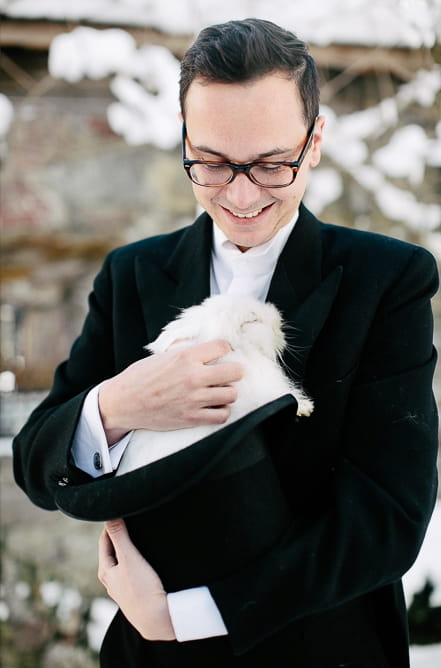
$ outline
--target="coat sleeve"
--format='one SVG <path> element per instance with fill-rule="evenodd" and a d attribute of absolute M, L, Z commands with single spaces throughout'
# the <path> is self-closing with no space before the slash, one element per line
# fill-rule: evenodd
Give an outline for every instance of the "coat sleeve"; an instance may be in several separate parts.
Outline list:
<path fill-rule="evenodd" d="M 94 282 L 94 289 L 89 298 L 89 311 L 81 334 L 73 345 L 69 358 L 56 369 L 53 386 L 48 396 L 33 412 L 24 426 L 13 441 L 13 463 L 15 480 L 35 504 L 47 510 L 55 510 L 54 494 L 60 484 L 64 485 L 74 477 L 82 475 L 72 465 L 70 458 L 70 448 L 85 398 L 89 390 L 101 381 L 115 373 L 112 333 L 111 260 L 110 255 Z"/>
<path fill-rule="evenodd" d="M 227 627 L 234 651 L 239 655 L 297 619 L 325 611 L 397 580 L 410 568 L 420 549 L 436 498 L 438 438 L 437 410 L 432 392 L 432 381 L 436 358 L 433 346 L 433 321 L 430 300 L 437 288 L 437 269 L 432 256 L 422 249 L 416 249 L 399 277 L 385 293 L 373 319 L 352 386 L 344 422 L 344 428 L 327 500 L 315 515 L 304 523 L 295 522 L 276 548 L 247 567 L 209 586 Z"/>

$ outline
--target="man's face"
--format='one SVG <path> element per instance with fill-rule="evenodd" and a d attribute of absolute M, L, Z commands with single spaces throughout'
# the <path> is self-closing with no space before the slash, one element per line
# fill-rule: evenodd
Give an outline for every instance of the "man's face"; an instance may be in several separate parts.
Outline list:
<path fill-rule="evenodd" d="M 252 82 L 240 83 L 206 83 L 197 79 L 190 85 L 185 103 L 187 136 L 187 157 L 191 159 L 240 163 L 247 163 L 255 161 L 294 161 L 298 159 L 309 129 L 305 125 L 302 106 L 296 84 L 281 74 L 270 74 Z M 306 187 L 309 168 L 318 165 L 320 158 L 320 148 L 324 119 L 320 116 L 317 122 L 313 142 L 292 185 L 282 188 L 265 188 L 252 183 L 245 174 L 241 173 L 229 184 L 219 187 L 205 187 L 192 184 L 196 199 L 230 240 L 242 250 L 262 244 L 272 238 L 278 230 L 289 222 L 298 208 Z"/>

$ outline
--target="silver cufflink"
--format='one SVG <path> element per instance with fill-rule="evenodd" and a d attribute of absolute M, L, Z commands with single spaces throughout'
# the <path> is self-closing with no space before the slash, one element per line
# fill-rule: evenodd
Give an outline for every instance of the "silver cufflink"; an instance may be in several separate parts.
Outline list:
<path fill-rule="evenodd" d="M 97 470 L 101 470 L 102 468 L 102 462 L 100 453 L 98 452 L 99 451 L 95 452 L 93 456 L 93 460 L 94 468 Z"/>

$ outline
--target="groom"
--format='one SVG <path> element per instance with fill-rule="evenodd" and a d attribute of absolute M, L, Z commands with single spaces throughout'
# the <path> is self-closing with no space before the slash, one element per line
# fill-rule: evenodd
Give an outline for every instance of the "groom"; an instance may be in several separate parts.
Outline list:
<path fill-rule="evenodd" d="M 430 300 L 438 287 L 435 261 L 424 249 L 385 237 L 320 222 L 301 204 L 310 169 L 318 165 L 325 120 L 320 114 L 317 68 L 303 43 L 292 33 L 264 20 L 247 19 L 204 29 L 183 58 L 180 83 L 183 130 L 183 164 L 204 213 L 188 228 L 138 242 L 111 252 L 95 282 L 86 323 L 67 361 L 58 368 L 51 392 L 14 441 L 15 479 L 37 505 L 54 510 L 60 488 L 75 489 L 80 480 L 100 477 L 116 469 L 131 430 L 138 428 L 165 430 L 204 424 L 224 424 L 237 394 L 232 384 L 242 376 L 239 364 L 209 364 L 229 352 L 225 341 L 215 341 L 185 350 L 143 358 L 142 349 L 181 308 L 198 303 L 209 294 L 240 292 L 277 304 L 292 333 L 291 353 L 285 359 L 293 378 L 302 383 L 316 405 L 312 417 L 293 420 L 285 434 L 273 433 L 269 444 L 292 519 L 280 541 L 268 552 L 224 576 L 188 589 L 165 592 L 160 576 L 134 547 L 121 520 L 108 523 L 101 537 L 99 577 L 120 608 L 104 642 L 101 655 L 102 667 L 140 666 L 249 667 L 290 665 L 299 668 L 404 668 L 409 667 L 407 625 L 401 578 L 418 555 L 436 498 L 437 412 L 431 389 L 435 361 Z M 288 436 L 288 447 L 278 447 L 282 436 Z"/>

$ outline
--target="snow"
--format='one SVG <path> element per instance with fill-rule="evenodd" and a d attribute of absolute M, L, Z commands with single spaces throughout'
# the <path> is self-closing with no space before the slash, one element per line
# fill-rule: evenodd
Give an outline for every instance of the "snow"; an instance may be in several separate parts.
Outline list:
<path fill-rule="evenodd" d="M 13 119 L 14 113 L 13 106 L 10 101 L 4 94 L 0 93 L 0 140 L 7 135 L 8 132 Z"/>
<path fill-rule="evenodd" d="M 16 379 L 15 374 L 11 371 L 7 370 L 0 372 L 0 393 L 4 392 L 8 393 L 14 391 L 16 387 Z"/>
<path fill-rule="evenodd" d="M 324 105 L 320 112 L 327 118 L 322 150 L 331 165 L 312 171 L 306 199 L 317 215 L 342 194 L 342 170 L 372 195 L 383 215 L 414 230 L 434 231 L 441 223 L 441 207 L 432 202 L 420 202 L 412 190 L 423 183 L 427 166 L 441 167 L 441 120 L 434 135 L 414 123 L 400 128 L 400 119 L 411 104 L 432 107 L 441 88 L 441 67 L 435 64 L 431 69 L 418 71 L 411 81 L 401 86 L 395 96 L 388 98 L 369 108 L 337 117 L 332 109 Z M 61 0 L 0 0 L 0 6 L 11 16 L 44 16 L 74 20 L 105 16 L 107 20 L 155 26 L 169 32 L 196 32 L 202 25 L 250 15 L 277 20 L 283 15 L 283 24 L 297 30 L 302 37 L 313 43 L 348 42 L 367 43 L 375 34 L 376 44 L 428 45 L 435 39 L 428 34 L 437 27 L 441 42 L 441 0 L 318 0 L 305 11 L 303 2 L 244 0 L 232 2 L 172 1 L 165 3 L 152 0 L 82 0 L 72 3 Z M 49 51 L 49 70 L 52 76 L 74 84 L 84 77 L 95 79 L 111 76 L 110 88 L 116 99 L 106 110 L 110 127 L 130 145 L 152 144 L 164 150 L 174 149 L 180 142 L 178 98 L 179 61 L 163 46 L 137 47 L 133 38 L 121 28 L 99 30 L 82 26 L 54 38 Z M 12 107 L 6 97 L 0 95 L 0 137 L 5 136 L 12 121 Z M 439 249 L 439 240 L 427 238 L 434 251 Z M 374 139 L 378 147 L 373 154 L 370 144 Z"/>
<path fill-rule="evenodd" d="M 429 70 L 425 69 L 417 72 L 414 78 L 408 83 L 402 86 L 397 96 L 397 100 L 400 106 L 404 106 L 414 101 L 424 107 L 430 107 L 435 104 L 436 96 L 441 88 L 441 67 L 438 65 Z"/>
<path fill-rule="evenodd" d="M 180 125 L 178 121 L 179 106 L 178 101 L 179 62 L 168 49 L 159 45 L 154 45 L 137 48 L 135 41 L 126 31 L 119 29 L 98 30 L 88 27 L 79 27 L 69 32 L 56 36 L 50 45 L 48 66 L 51 76 L 75 83 L 86 77 L 97 80 L 114 74 L 110 87 L 117 100 L 108 107 L 107 116 L 109 124 L 113 131 L 123 137 L 129 145 L 141 145 L 151 143 L 164 150 L 174 149 L 180 138 Z"/>
<path fill-rule="evenodd" d="M 429 232 L 437 229 L 441 224 L 441 207 L 436 204 L 428 204 L 418 201 L 414 194 L 409 191 L 383 181 L 379 189 L 374 192 L 374 197 L 383 214 L 390 220 L 400 222 L 405 224 L 411 229 Z"/>
<path fill-rule="evenodd" d="M 166 32 L 180 34 L 190 34 L 198 32 L 204 25 L 252 16 L 280 22 L 283 16 L 283 25 L 314 44 L 346 43 L 385 46 L 432 47 L 436 40 L 441 39 L 441 8 L 439 0 L 316 0 L 305 8 L 303 0 L 232 0 L 168 0 L 90 0 L 0 0 L 0 9 L 9 17 L 35 19 L 44 17 L 60 21 L 84 21 L 150 27 Z"/>
<path fill-rule="evenodd" d="M 438 499 L 421 549 L 416 561 L 412 567 L 403 578 L 403 583 L 407 608 L 411 604 L 413 595 L 422 589 L 428 579 L 430 579 L 435 588 L 430 602 L 432 607 L 441 606 L 441 499 Z M 439 668 L 441 664 L 441 644 L 434 645 L 412 645 L 410 649 L 411 663 L 411 668 Z"/>
<path fill-rule="evenodd" d="M 441 134 L 438 127 L 436 137 L 429 137 L 421 127 L 411 124 L 401 128 L 397 127 L 401 112 L 414 102 L 424 106 L 432 105 L 441 87 L 441 68 L 436 66 L 431 70 L 418 71 L 413 81 L 401 86 L 395 98 L 388 98 L 373 107 L 337 117 L 331 108 L 323 106 L 321 111 L 327 119 L 322 152 L 335 164 L 335 169 L 313 172 L 307 198 L 316 213 L 320 214 L 324 207 L 342 194 L 341 179 L 335 171 L 343 169 L 350 173 L 362 186 L 372 193 L 384 216 L 414 228 L 423 225 L 425 230 L 434 230 L 441 222 L 441 209 L 435 204 L 418 202 L 414 194 L 392 183 L 388 179 L 403 178 L 413 187 L 423 182 L 426 165 L 441 166 Z M 178 95 L 179 61 L 163 46 L 146 46 L 138 49 L 133 39 L 121 29 L 97 30 L 80 26 L 69 33 L 60 35 L 53 40 L 49 55 L 49 68 L 52 75 L 74 83 L 84 77 L 97 78 L 114 75 L 110 87 L 116 99 L 107 110 L 108 121 L 114 132 L 123 136 L 129 145 L 153 144 L 164 150 L 173 149 L 180 142 L 180 126 L 178 120 Z M 368 144 L 369 140 L 385 137 L 385 143 L 371 156 Z"/>
<path fill-rule="evenodd" d="M 21 600 L 25 600 L 28 599 L 31 593 L 31 587 L 29 583 L 24 581 L 18 581 L 15 585 L 15 589 L 14 587 L 16 597 Z"/>
<path fill-rule="evenodd" d="M 56 615 L 60 621 L 65 622 L 69 620 L 73 613 L 80 610 L 82 602 L 82 597 L 79 591 L 71 587 L 64 587 L 63 594 L 57 606 Z"/>
<path fill-rule="evenodd" d="M 334 111 L 325 105 L 320 109 L 326 120 L 322 151 L 336 166 L 342 168 L 367 191 L 371 192 L 384 217 L 404 224 L 411 229 L 432 231 L 441 225 L 441 208 L 438 204 L 420 202 L 411 190 L 423 182 L 427 165 L 441 167 L 441 121 L 436 125 L 434 137 L 429 136 L 423 128 L 414 124 L 398 127 L 400 117 L 409 105 L 415 103 L 425 107 L 433 105 L 441 87 L 441 68 L 436 64 L 433 69 L 418 72 L 412 81 L 401 86 L 395 98 L 388 98 L 370 108 L 337 117 Z M 368 143 L 374 139 L 384 141 L 383 145 L 371 154 Z M 392 180 L 399 178 L 408 181 L 409 189 L 397 186 Z M 317 214 L 322 210 L 315 208 L 315 202 L 311 199 L 310 204 Z M 314 170 L 311 175 L 311 186 L 315 180 Z"/>
<path fill-rule="evenodd" d="M 336 169 L 328 167 L 321 167 L 314 170 L 307 189 L 304 199 L 306 206 L 310 206 L 318 215 L 325 207 L 338 199 L 343 194 L 343 182 L 340 174 Z"/>
<path fill-rule="evenodd" d="M 7 605 L 4 601 L 0 600 L 0 622 L 5 622 L 9 619 L 10 615 L 10 611 Z"/>
<path fill-rule="evenodd" d="M 174 105 L 170 105 L 166 96 L 150 94 L 138 83 L 128 78 L 119 76 L 111 83 L 111 90 L 120 101 L 108 106 L 107 115 L 109 124 L 114 132 L 123 136 L 129 145 L 139 145 L 150 143 L 164 150 L 173 149 L 179 140 L 180 132 L 180 125 L 178 121 L 177 97 Z"/>
<path fill-rule="evenodd" d="M 179 62 L 167 49 L 161 46 L 149 46 L 133 51 L 132 67 L 127 69 L 127 75 L 117 75 L 111 83 L 111 89 L 118 101 L 109 106 L 107 114 L 109 124 L 115 132 L 122 135 L 129 144 L 136 145 L 151 143 L 164 150 L 173 149 L 180 140 L 180 124 L 178 120 L 179 106 L 178 98 Z M 142 82 L 133 80 L 130 75 Z"/>
<path fill-rule="evenodd" d="M 439 645 L 415 646 L 411 646 L 411 668 L 439 668 L 441 665 L 441 644 Z"/>
<path fill-rule="evenodd" d="M 56 608 L 57 617 L 61 620 L 68 619 L 73 611 L 80 608 L 82 601 L 82 597 L 78 590 L 67 586 L 57 581 L 45 581 L 40 586 L 40 593 L 43 603 L 49 607 Z"/>
<path fill-rule="evenodd" d="M 439 121 L 435 128 L 435 139 L 428 142 L 428 150 L 426 156 L 427 164 L 431 166 L 441 166 L 441 121 Z"/>
<path fill-rule="evenodd" d="M 427 579 L 430 579 L 435 587 L 432 596 L 431 603 L 432 607 L 441 606 L 441 499 L 438 499 L 420 552 L 415 563 L 404 577 L 403 580 L 407 605 L 409 606 L 411 602 L 413 594 L 421 590 L 424 586 Z"/>
<path fill-rule="evenodd" d="M 86 27 L 79 27 L 72 31 L 60 34 L 52 40 L 48 63 L 49 73 L 55 78 L 62 78 L 71 83 L 75 83 L 86 77 L 93 79 L 100 79 L 116 72 L 130 72 L 136 45 L 134 38 L 125 30 L 115 28 L 101 31 Z"/>
<path fill-rule="evenodd" d="M 40 595 L 45 605 L 49 607 L 54 607 L 58 604 L 61 599 L 63 590 L 63 586 L 60 582 L 56 581 L 44 581 L 40 586 Z"/>
<path fill-rule="evenodd" d="M 401 178 L 407 178 L 411 185 L 416 185 L 421 184 L 424 178 L 425 166 L 429 144 L 426 134 L 422 127 L 411 123 L 410 125 L 397 129 L 390 139 L 389 143 L 375 152 L 372 157 L 373 164 L 377 167 L 385 174 L 392 177 Z"/>
<path fill-rule="evenodd" d="M 93 650 L 97 652 L 99 651 L 106 632 L 109 625 L 117 610 L 117 606 L 111 599 L 101 597 L 93 599 L 90 610 L 90 618 L 86 629 L 89 647 Z"/>
<path fill-rule="evenodd" d="M 4 94 L 0 93 L 0 164 L 2 160 L 7 154 L 7 144 L 6 139 L 14 117 L 14 111 L 12 103 Z"/>

